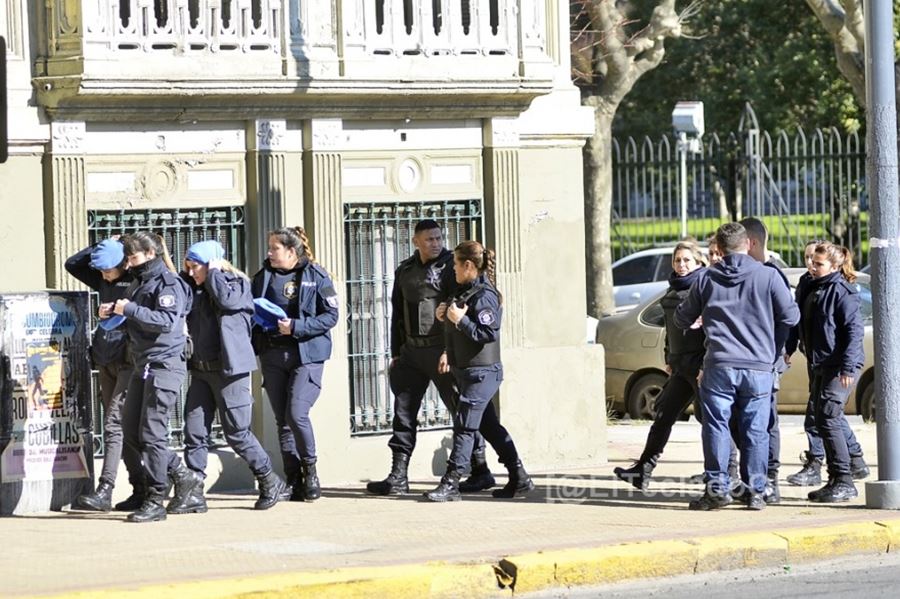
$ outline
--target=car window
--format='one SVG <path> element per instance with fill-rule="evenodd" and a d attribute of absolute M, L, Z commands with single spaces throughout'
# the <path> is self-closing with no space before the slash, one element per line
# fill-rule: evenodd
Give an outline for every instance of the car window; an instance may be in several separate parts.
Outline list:
<path fill-rule="evenodd" d="M 856 285 L 860 295 L 861 313 L 864 323 L 871 323 L 873 316 L 872 294 L 871 289 L 867 283 L 863 283 L 859 281 L 856 281 Z"/>
<path fill-rule="evenodd" d="M 613 283 L 615 286 L 624 285 L 629 285 L 653 281 L 659 257 L 651 254 L 651 256 L 644 256 L 623 262 L 613 269 Z"/>
<path fill-rule="evenodd" d="M 656 301 L 649 305 L 640 315 L 640 320 L 644 325 L 661 327 L 665 326 L 665 317 L 663 309 L 660 302 Z"/>
<path fill-rule="evenodd" d="M 671 259 L 666 254 L 660 257 L 655 279 L 657 281 L 667 281 L 673 271 L 671 264 Z"/>

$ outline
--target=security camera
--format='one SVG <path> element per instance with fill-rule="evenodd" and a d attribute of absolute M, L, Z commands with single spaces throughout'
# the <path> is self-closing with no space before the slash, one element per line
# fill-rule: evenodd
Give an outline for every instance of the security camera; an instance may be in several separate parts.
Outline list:
<path fill-rule="evenodd" d="M 675 107 L 672 113 L 672 126 L 676 133 L 684 133 L 690 136 L 702 137 L 704 130 L 704 108 L 702 102 L 678 102 Z"/>

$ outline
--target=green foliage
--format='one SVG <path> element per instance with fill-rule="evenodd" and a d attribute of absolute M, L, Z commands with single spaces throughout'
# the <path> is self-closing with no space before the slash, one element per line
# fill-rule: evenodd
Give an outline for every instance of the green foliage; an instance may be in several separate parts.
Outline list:
<path fill-rule="evenodd" d="M 851 130 L 860 129 L 865 112 L 856 102 L 849 86 L 840 74 L 835 63 L 833 46 L 823 27 L 802 0 L 705 0 L 700 12 L 687 24 L 689 37 L 667 41 L 666 57 L 660 67 L 646 74 L 623 101 L 614 124 L 614 134 L 656 137 L 670 130 L 672 108 L 678 100 L 699 100 L 704 102 L 707 131 L 736 131 L 745 101 L 753 105 L 761 128 L 770 130 L 839 125 Z M 651 0 L 634 1 L 635 6 L 656 4 Z"/>

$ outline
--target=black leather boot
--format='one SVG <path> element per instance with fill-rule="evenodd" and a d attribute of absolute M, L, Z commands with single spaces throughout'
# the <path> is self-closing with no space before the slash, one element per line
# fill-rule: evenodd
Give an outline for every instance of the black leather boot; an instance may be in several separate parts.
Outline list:
<path fill-rule="evenodd" d="M 534 483 L 525 470 L 520 460 L 517 460 L 514 466 L 507 466 L 509 473 L 509 478 L 507 483 L 503 488 L 492 491 L 492 496 L 496 498 L 512 498 L 518 495 L 524 495 L 534 489 Z"/>
<path fill-rule="evenodd" d="M 781 500 L 780 491 L 778 483 L 778 477 L 777 472 L 772 472 L 767 475 L 767 480 L 763 494 L 763 498 L 766 504 L 779 504 Z"/>
<path fill-rule="evenodd" d="M 424 493 L 427 500 L 434 502 L 441 502 L 458 501 L 462 498 L 460 493 L 459 486 L 460 476 L 458 472 L 451 468 L 445 474 L 436 488 L 431 491 Z"/>
<path fill-rule="evenodd" d="M 104 512 L 110 512 L 112 508 L 111 501 L 113 489 L 113 485 L 101 480 L 95 492 L 88 494 L 78 496 L 73 506 L 76 509 L 88 511 Z"/>
<path fill-rule="evenodd" d="M 161 521 L 166 519 L 166 510 L 163 506 L 163 496 L 151 493 L 144 500 L 140 508 L 136 511 L 128 516 L 126 521 L 137 523 L 143 523 L 148 522 Z"/>
<path fill-rule="evenodd" d="M 459 489 L 461 493 L 473 493 L 492 488 L 496 483 L 495 479 L 492 474 L 486 461 L 485 451 L 479 451 L 473 452 L 471 462 L 471 472 L 469 476 L 466 480 L 460 482 Z"/>
<path fill-rule="evenodd" d="M 614 473 L 619 479 L 632 485 L 638 490 L 645 491 L 648 489 L 652 473 L 654 469 L 655 465 L 649 462 L 638 461 L 631 468 L 624 468 L 618 467 L 614 468 Z"/>
<path fill-rule="evenodd" d="M 203 485 L 202 483 L 194 488 L 183 503 L 176 504 L 176 499 L 172 499 L 166 508 L 167 514 L 182 514 L 205 513 L 209 510 L 203 493 Z"/>
<path fill-rule="evenodd" d="M 254 505 L 254 509 L 259 510 L 266 510 L 272 507 L 282 498 L 282 494 L 286 486 L 284 481 L 276 474 L 274 470 L 270 470 L 267 474 L 262 475 L 257 478 L 259 486 L 259 497 Z"/>
<path fill-rule="evenodd" d="M 867 478 L 870 474 L 870 470 L 862 456 L 851 456 L 851 474 L 853 480 L 861 480 Z"/>
<path fill-rule="evenodd" d="M 304 463 L 302 466 L 303 486 L 302 487 L 305 501 L 310 502 L 317 500 L 321 497 L 321 492 L 320 483 L 317 474 L 315 461 L 311 463 Z"/>
<path fill-rule="evenodd" d="M 409 492 L 408 478 L 407 473 L 410 456 L 400 452 L 394 452 L 393 454 L 391 471 L 387 477 L 380 481 L 374 481 L 367 483 L 366 488 L 369 493 L 377 495 L 400 495 Z"/>
<path fill-rule="evenodd" d="M 182 506 L 188 504 L 188 499 L 198 486 L 202 487 L 204 479 L 200 474 L 189 469 L 184 463 L 180 463 L 178 467 L 173 471 L 169 473 L 173 484 L 173 491 L 170 506 Z"/>
<path fill-rule="evenodd" d="M 132 488 L 132 494 L 126 499 L 114 505 L 114 509 L 117 511 L 122 511 L 133 512 L 139 509 L 143 503 L 144 498 L 146 494 L 146 487 L 142 484 L 134 484 Z"/>
<path fill-rule="evenodd" d="M 832 478 L 826 486 L 817 491 L 811 492 L 808 496 L 811 501 L 822 503 L 835 503 L 848 501 L 857 497 L 858 492 L 853 482 L 852 475 L 841 475 Z"/>
<path fill-rule="evenodd" d="M 800 471 L 786 478 L 787 483 L 794 486 L 814 486 L 822 483 L 821 475 L 822 459 L 811 455 L 808 451 L 801 452 L 801 459 L 803 466 Z"/>

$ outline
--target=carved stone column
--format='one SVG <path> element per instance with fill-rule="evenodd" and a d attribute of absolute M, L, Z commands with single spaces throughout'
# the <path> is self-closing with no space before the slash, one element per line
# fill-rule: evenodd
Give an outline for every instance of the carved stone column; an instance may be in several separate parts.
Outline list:
<path fill-rule="evenodd" d="M 304 182 L 304 225 L 309 235 L 317 261 L 331 274 L 338 294 L 343 298 L 346 280 L 344 243 L 343 210 L 341 187 L 342 158 L 339 149 L 342 132 L 342 121 L 338 119 L 315 119 L 305 123 L 303 160 Z M 335 353 L 346 354 L 346 322 L 342 317 L 332 332 Z"/>
<path fill-rule="evenodd" d="M 338 45 L 340 33 L 338 27 L 338 9 L 336 0 L 290 0 L 289 10 L 290 44 L 291 54 L 296 62 L 297 74 L 302 77 L 333 77 L 338 75 Z"/>
<path fill-rule="evenodd" d="M 499 290 L 510 300 L 504 303 L 504 340 L 506 345 L 519 348 L 524 342 L 524 315 L 521 230 L 519 188 L 519 137 L 516 118 L 494 118 L 485 120 L 484 134 L 485 210 L 487 218 L 485 229 L 487 246 L 494 248 L 497 254 L 497 283 Z"/>
<path fill-rule="evenodd" d="M 85 122 L 52 122 L 51 127 L 51 151 L 48 176 L 50 184 L 46 187 L 44 196 L 46 261 L 46 280 L 48 288 L 69 290 L 82 288 L 77 282 L 66 274 L 64 267 L 65 260 L 71 255 L 85 247 L 88 243 L 83 146 L 85 131 Z"/>
<path fill-rule="evenodd" d="M 286 221 L 285 206 L 285 196 L 287 185 L 286 174 L 286 120 L 255 120 L 247 130 L 248 153 L 247 157 L 248 183 L 247 211 L 246 216 L 248 227 L 248 243 L 247 266 L 250 271 L 257 269 L 265 257 L 266 237 L 267 232 L 284 225 Z"/>

